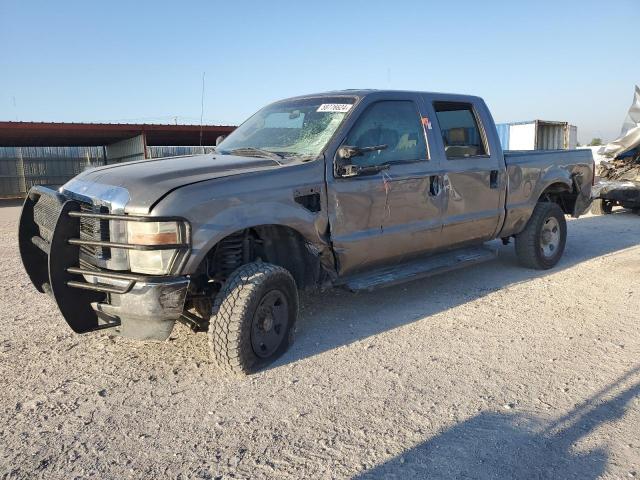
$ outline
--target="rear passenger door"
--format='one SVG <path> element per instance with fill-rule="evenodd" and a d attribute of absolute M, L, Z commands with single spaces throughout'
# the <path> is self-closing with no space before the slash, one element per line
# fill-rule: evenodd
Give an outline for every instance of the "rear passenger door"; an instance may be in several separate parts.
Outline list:
<path fill-rule="evenodd" d="M 503 215 L 505 178 L 502 153 L 499 148 L 491 148 L 485 127 L 493 124 L 486 107 L 469 102 L 451 100 L 446 98 L 433 98 L 430 105 L 433 109 L 437 129 L 440 133 L 434 155 L 440 158 L 444 167 L 442 180 L 443 188 L 443 243 L 448 246 L 481 243 L 494 237 Z"/>

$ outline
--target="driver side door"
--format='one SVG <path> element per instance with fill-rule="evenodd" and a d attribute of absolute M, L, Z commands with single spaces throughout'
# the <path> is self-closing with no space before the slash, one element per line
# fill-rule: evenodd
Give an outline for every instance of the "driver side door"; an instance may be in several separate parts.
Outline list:
<path fill-rule="evenodd" d="M 339 275 L 346 275 L 377 266 L 398 262 L 438 248 L 440 244 L 442 224 L 442 198 L 436 184 L 440 167 L 438 161 L 430 159 L 428 151 L 429 137 L 433 131 L 426 129 L 421 112 L 421 100 L 412 94 L 397 94 L 390 98 L 373 100 L 363 107 L 360 114 L 350 126 L 340 146 L 368 147 L 386 145 L 384 149 L 372 151 L 349 160 L 357 167 L 373 167 L 383 165 L 389 168 L 377 172 L 341 178 L 334 172 L 328 183 L 329 216 L 333 246 L 337 256 Z"/>

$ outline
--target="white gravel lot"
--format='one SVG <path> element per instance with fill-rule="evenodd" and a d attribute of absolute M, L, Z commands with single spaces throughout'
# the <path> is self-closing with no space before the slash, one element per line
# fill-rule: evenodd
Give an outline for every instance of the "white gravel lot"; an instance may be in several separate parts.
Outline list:
<path fill-rule="evenodd" d="M 553 479 L 640 478 L 640 216 L 624 213 L 570 220 L 566 254 L 558 267 L 545 273 L 518 268 L 512 246 L 501 247 L 498 260 L 445 275 L 358 296 L 338 290 L 305 298 L 295 345 L 273 368 L 247 378 L 224 377 L 209 363 L 206 335 L 195 335 L 179 324 L 168 342 L 142 343 L 98 333 L 81 336 L 71 333 L 49 298 L 35 292 L 22 268 L 16 247 L 18 206 L 0 206 L 0 252 L 3 264 L 0 285 L 0 471 L 1 478 L 410 478 Z"/>

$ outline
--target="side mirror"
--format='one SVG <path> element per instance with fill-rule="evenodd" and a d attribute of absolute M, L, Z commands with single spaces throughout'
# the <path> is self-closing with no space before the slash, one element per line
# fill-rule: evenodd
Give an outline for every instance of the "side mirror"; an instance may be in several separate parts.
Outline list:
<path fill-rule="evenodd" d="M 388 148 L 388 145 L 384 144 L 385 145 L 379 145 L 367 147 L 345 146 L 339 147 L 336 153 L 335 172 L 342 177 L 351 177 L 366 173 L 374 173 L 389 168 L 389 164 L 367 167 L 362 167 L 351 163 L 350 159 L 354 157 L 361 156 L 366 153 L 374 151 L 379 151 Z"/>
<path fill-rule="evenodd" d="M 387 143 L 382 145 L 378 145 L 366 147 L 346 146 L 339 147 L 337 154 L 338 157 L 343 160 L 348 160 L 353 157 L 360 156 L 366 153 L 370 152 L 383 150 L 388 148 Z"/>
<path fill-rule="evenodd" d="M 216 142 L 215 145 L 218 146 L 226 137 L 225 135 L 221 135 L 216 138 Z"/>
<path fill-rule="evenodd" d="M 353 146 L 342 146 L 338 148 L 337 154 L 338 158 L 342 160 L 348 160 L 354 157 L 362 155 L 362 151 L 357 147 Z"/>

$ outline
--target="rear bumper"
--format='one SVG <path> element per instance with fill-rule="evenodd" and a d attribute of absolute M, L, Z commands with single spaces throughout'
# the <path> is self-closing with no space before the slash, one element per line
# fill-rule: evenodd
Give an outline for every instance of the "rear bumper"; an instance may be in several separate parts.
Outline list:
<path fill-rule="evenodd" d="M 65 320 L 77 334 L 107 328 L 114 328 L 116 333 L 139 339 L 166 339 L 183 310 L 190 279 L 183 276 L 154 276 L 119 272 L 79 266 L 80 247 L 88 242 L 80 240 L 80 218 L 89 214 L 81 214 L 78 202 L 69 199 L 57 192 L 43 187 L 34 187 L 29 193 L 22 210 L 19 229 L 19 246 L 23 264 L 33 284 L 39 291 L 51 294 Z M 141 221 L 164 220 L 159 217 L 131 217 L 111 215 L 97 215 L 128 221 Z M 138 246 L 97 242 L 113 248 L 138 248 Z M 37 223 L 34 213 L 34 206 L 40 201 L 45 202 L 39 207 Z M 175 247 L 188 248 L 186 244 Z"/>

